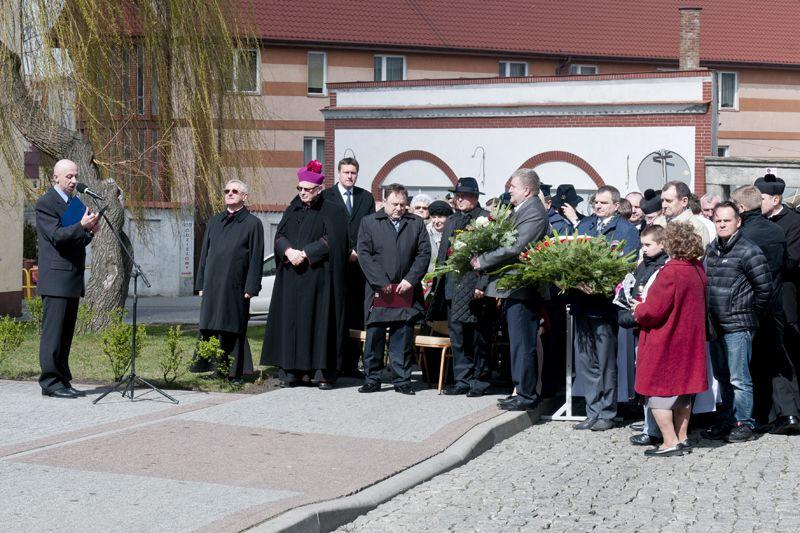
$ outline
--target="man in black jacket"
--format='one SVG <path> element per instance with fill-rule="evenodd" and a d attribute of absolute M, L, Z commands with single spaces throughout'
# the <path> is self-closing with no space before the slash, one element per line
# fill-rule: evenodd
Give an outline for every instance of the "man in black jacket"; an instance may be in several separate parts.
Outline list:
<path fill-rule="evenodd" d="M 80 299 L 84 294 L 85 249 L 99 229 L 97 214 L 90 214 L 87 208 L 78 221 L 70 221 L 63 218 L 72 202 L 80 202 L 73 197 L 77 184 L 78 166 L 70 160 L 59 160 L 53 168 L 53 186 L 36 203 L 36 225 L 38 238 L 39 276 L 37 290 L 43 301 L 43 313 L 39 355 L 41 370 L 39 382 L 43 395 L 58 398 L 74 398 L 85 395 L 71 386 L 72 377 L 68 361 Z"/>
<path fill-rule="evenodd" d="M 783 295 L 783 309 L 786 319 L 785 346 L 800 346 L 800 328 L 798 316 L 798 289 L 800 285 L 800 213 L 782 203 L 785 186 L 785 181 L 771 173 L 755 180 L 755 185 L 761 193 L 762 200 L 761 211 L 766 218 L 775 223 L 784 230 L 787 241 L 788 263 L 783 279 L 782 287 Z M 797 369 L 800 359 L 794 358 L 793 363 Z M 794 350 L 795 355 L 800 355 L 800 350 Z"/>
<path fill-rule="evenodd" d="M 447 274 L 444 279 L 437 279 L 435 290 L 438 298 L 443 291 L 447 308 L 448 326 L 452 347 L 455 385 L 443 391 L 449 395 L 465 394 L 469 397 L 481 397 L 489 386 L 489 366 L 488 353 L 493 323 L 492 314 L 495 300 L 484 296 L 489 280 L 488 275 L 472 271 L 460 277 L 453 273 Z M 447 260 L 448 250 L 452 245 L 451 240 L 455 232 L 465 228 L 479 217 L 489 217 L 489 212 L 482 208 L 479 202 L 480 193 L 476 178 L 466 177 L 459 179 L 453 193 L 457 212 L 449 217 L 445 224 L 437 259 L 437 264 L 443 264 Z"/>
<path fill-rule="evenodd" d="M 366 336 L 364 359 L 366 382 L 359 390 L 362 394 L 381 391 L 380 374 L 383 367 L 386 330 L 389 330 L 389 355 L 390 363 L 396 377 L 393 382 L 395 391 L 403 394 L 414 395 L 414 390 L 411 385 L 411 360 L 414 338 L 414 324 L 423 314 L 422 281 L 430 261 L 431 245 L 423 220 L 418 216 L 407 212 L 408 194 L 403 185 L 393 184 L 388 186 L 383 209 L 362 219 L 357 243 L 358 259 L 367 281 L 364 293 Z"/>
<path fill-rule="evenodd" d="M 706 262 L 709 312 L 719 332 L 719 337 L 711 343 L 711 357 L 714 376 L 719 383 L 722 399 L 722 407 L 717 423 L 702 435 L 707 438 L 725 439 L 731 442 L 740 442 L 752 439 L 755 422 L 752 415 L 753 403 L 753 385 L 749 367 L 752 351 L 753 335 L 768 306 L 772 289 L 772 278 L 767 260 L 757 245 L 745 238 L 740 231 L 741 219 L 737 206 L 731 202 L 722 202 L 715 207 L 715 223 L 718 237 L 707 246 Z"/>
<path fill-rule="evenodd" d="M 766 314 L 760 322 L 753 341 L 753 355 L 751 370 L 754 383 L 754 417 L 759 423 L 770 422 L 766 429 L 779 434 L 800 434 L 800 396 L 795 370 L 784 345 L 785 318 L 782 302 L 782 279 L 787 267 L 787 250 L 785 233 L 779 226 L 763 217 L 761 209 L 762 199 L 760 191 L 754 186 L 745 186 L 734 191 L 730 197 L 738 204 L 742 219 L 741 234 L 760 247 L 768 262 L 773 282 L 770 300 Z"/>
<path fill-rule="evenodd" d="M 363 289 L 365 284 L 365 278 L 359 263 L 356 248 L 360 224 L 364 217 L 375 212 L 375 201 L 373 195 L 368 191 L 355 185 L 358 177 L 359 163 L 355 158 L 346 157 L 338 162 L 337 170 L 338 182 L 332 187 L 322 191 L 323 198 L 343 208 L 347 216 L 347 229 L 349 245 L 349 252 L 346 269 L 345 318 L 346 328 L 360 330 L 364 329 Z M 357 342 L 345 342 L 343 361 L 343 367 L 345 374 L 357 377 L 363 377 L 358 370 L 358 363 L 360 347 Z"/>

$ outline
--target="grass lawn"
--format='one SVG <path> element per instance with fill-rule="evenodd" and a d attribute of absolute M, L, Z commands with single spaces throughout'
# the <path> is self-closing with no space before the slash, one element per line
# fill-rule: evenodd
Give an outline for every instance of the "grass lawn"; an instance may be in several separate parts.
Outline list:
<path fill-rule="evenodd" d="M 255 375 L 245 377 L 245 384 L 239 387 L 231 386 L 226 380 L 210 379 L 206 375 L 188 373 L 188 367 L 197 337 L 197 331 L 184 325 L 180 345 L 183 349 L 183 363 L 175 381 L 166 383 L 158 362 L 167 351 L 167 331 L 170 326 L 158 325 L 148 325 L 146 338 L 137 337 L 137 342 L 141 342 L 141 355 L 136 362 L 137 374 L 161 388 L 168 389 L 184 389 L 213 392 L 231 392 L 258 393 L 275 388 L 275 380 L 271 378 L 270 368 L 258 367 L 265 326 L 252 327 L 248 329 L 248 336 L 255 367 Z M 90 333 L 75 336 L 70 354 L 70 365 L 74 383 L 103 384 L 113 385 L 114 377 L 108 358 L 104 353 L 100 334 Z M 40 372 L 38 357 L 39 334 L 30 327 L 26 329 L 24 342 L 12 349 L 0 363 L 0 379 L 25 380 L 37 380 Z"/>

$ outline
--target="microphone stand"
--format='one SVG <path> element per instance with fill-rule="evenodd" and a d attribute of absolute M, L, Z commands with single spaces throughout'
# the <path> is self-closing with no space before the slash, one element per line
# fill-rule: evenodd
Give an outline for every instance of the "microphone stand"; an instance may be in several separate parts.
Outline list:
<path fill-rule="evenodd" d="M 132 264 L 133 290 L 132 322 L 131 351 L 129 369 L 129 373 L 121 378 L 114 386 L 95 399 L 92 403 L 96 404 L 109 394 L 124 386 L 122 393 L 123 398 L 128 397 L 134 402 L 134 390 L 137 383 L 151 389 L 143 394 L 156 391 L 176 405 L 179 401 L 146 380 L 137 375 L 135 366 L 136 358 L 137 334 L 138 280 L 140 276 L 147 287 L 152 287 L 138 263 L 134 260 L 133 253 L 124 242 L 121 236 L 108 219 L 105 213 L 105 208 L 100 208 L 98 199 L 90 194 L 103 219 Z"/>

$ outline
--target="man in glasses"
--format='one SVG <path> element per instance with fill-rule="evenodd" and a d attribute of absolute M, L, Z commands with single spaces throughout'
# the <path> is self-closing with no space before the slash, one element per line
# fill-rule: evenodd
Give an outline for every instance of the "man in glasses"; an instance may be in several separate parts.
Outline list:
<path fill-rule="evenodd" d="M 314 385 L 323 390 L 332 389 L 338 371 L 344 369 L 340 355 L 345 331 L 344 313 L 345 267 L 349 251 L 345 209 L 324 199 L 321 193 L 324 177 L 321 163 L 315 160 L 298 170 L 297 194 L 285 211 L 276 231 L 275 250 L 277 273 L 267 321 L 261 359 L 261 364 L 279 367 L 278 376 L 283 386 Z"/>
<path fill-rule="evenodd" d="M 371 192 L 356 186 L 359 170 L 359 163 L 355 158 L 347 157 L 340 160 L 337 167 L 337 184 L 323 191 L 322 195 L 325 199 L 343 208 L 347 216 L 347 226 L 349 255 L 346 266 L 345 321 L 347 329 L 364 330 L 364 307 L 363 294 L 365 283 L 364 275 L 358 261 L 356 250 L 359 227 L 363 218 L 376 211 L 375 200 Z M 359 342 L 345 340 L 343 368 L 345 374 L 352 377 L 363 378 L 363 374 L 358 369 L 361 348 Z"/>
<path fill-rule="evenodd" d="M 219 373 L 226 368 L 230 370 L 228 378 L 240 384 L 244 370 L 252 370 L 252 361 L 244 359 L 248 353 L 246 335 L 249 312 L 249 299 L 260 292 L 264 251 L 264 231 L 262 222 L 245 207 L 248 190 L 246 184 L 237 180 L 229 180 L 223 189 L 225 210 L 209 220 L 203 240 L 195 287 L 202 298 L 199 326 L 201 337 L 206 340 L 213 336 L 218 338 L 226 360 L 215 368 L 214 361 L 195 361 L 189 369 L 195 372 L 214 370 Z"/>

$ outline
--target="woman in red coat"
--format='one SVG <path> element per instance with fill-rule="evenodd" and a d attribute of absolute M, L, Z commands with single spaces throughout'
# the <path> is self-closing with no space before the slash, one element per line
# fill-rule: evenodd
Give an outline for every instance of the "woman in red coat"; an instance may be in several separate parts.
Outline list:
<path fill-rule="evenodd" d="M 664 438 L 663 446 L 645 451 L 648 456 L 683 455 L 689 448 L 687 433 L 693 395 L 707 390 L 706 355 L 706 281 L 704 269 L 697 259 L 703 255 L 702 241 L 689 224 L 670 222 L 665 230 L 664 245 L 670 259 L 660 271 L 646 293 L 644 301 L 634 305 L 633 317 L 641 328 L 637 361 L 635 391 L 647 398 L 647 405 L 651 410 Z"/>

